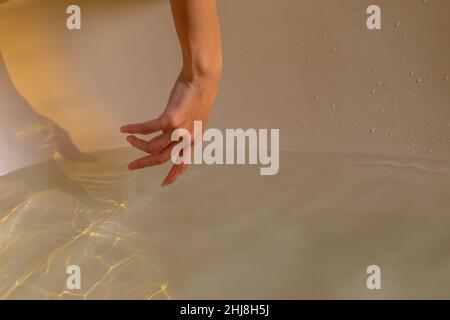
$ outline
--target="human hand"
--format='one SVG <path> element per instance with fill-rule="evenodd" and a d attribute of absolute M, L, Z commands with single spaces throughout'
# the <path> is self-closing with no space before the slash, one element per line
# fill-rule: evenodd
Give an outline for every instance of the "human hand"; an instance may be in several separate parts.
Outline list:
<path fill-rule="evenodd" d="M 185 76 L 182 72 L 178 78 L 171 93 L 166 109 L 158 118 L 142 123 L 124 125 L 121 129 L 121 133 L 130 134 L 126 140 L 134 147 L 149 154 L 130 163 L 129 166 L 130 171 L 163 164 L 169 161 L 171 157 L 172 150 L 177 143 L 171 140 L 172 133 L 177 129 L 187 129 L 193 138 L 194 121 L 201 121 L 205 127 L 216 96 L 219 83 L 220 75 L 210 74 L 193 78 Z M 162 186 L 170 185 L 176 181 L 189 166 L 184 163 L 173 165 L 163 182 Z M 146 140 L 136 137 L 135 134 L 144 135 L 150 135 L 157 133 L 161 133 L 149 140 Z"/>
<path fill-rule="evenodd" d="M 177 129 L 187 129 L 193 138 L 194 121 L 201 121 L 205 126 L 217 93 L 222 69 L 222 53 L 219 18 L 217 11 L 217 5 L 215 0 L 171 0 L 172 13 L 182 51 L 183 67 L 171 93 L 168 103 L 163 114 L 156 119 L 142 123 L 126 125 L 121 128 L 121 133 L 130 134 L 126 140 L 134 147 L 149 154 L 129 164 L 129 170 L 135 170 L 165 163 L 171 159 L 172 150 L 178 143 L 171 140 L 172 133 Z M 173 166 L 161 185 L 166 186 L 176 181 L 187 168 L 187 164 L 181 163 Z M 162 133 L 149 141 L 137 137 L 133 134 L 151 135 L 158 132 Z"/>

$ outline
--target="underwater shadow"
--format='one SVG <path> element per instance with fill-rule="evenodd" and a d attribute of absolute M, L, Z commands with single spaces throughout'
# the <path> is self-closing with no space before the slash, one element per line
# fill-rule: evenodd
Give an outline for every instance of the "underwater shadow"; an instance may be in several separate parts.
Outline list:
<path fill-rule="evenodd" d="M 97 203 L 82 186 L 70 179 L 56 163 L 54 156 L 58 155 L 62 158 L 77 162 L 90 163 L 96 162 L 96 158 L 81 151 L 74 143 L 69 133 L 52 120 L 35 111 L 28 101 L 21 95 L 15 87 L 8 72 L 3 56 L 0 51 L 0 166 L 0 181 L 22 181 L 32 192 L 40 192 L 52 189 L 57 189 L 86 204 L 92 204 Z"/>

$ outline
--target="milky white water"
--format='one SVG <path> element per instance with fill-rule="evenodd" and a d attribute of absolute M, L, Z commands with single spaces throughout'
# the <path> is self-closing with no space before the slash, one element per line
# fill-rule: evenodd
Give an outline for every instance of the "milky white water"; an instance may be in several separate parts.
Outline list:
<path fill-rule="evenodd" d="M 448 253 L 450 237 L 450 164 L 445 163 L 371 156 L 282 152 L 280 173 L 275 176 L 260 176 L 258 166 L 192 166 L 180 182 L 169 188 L 159 187 L 167 167 L 162 167 L 131 173 L 126 170 L 126 164 L 139 154 L 129 149 L 95 152 L 96 161 L 59 160 L 25 168 L 0 178 L 0 298 L 149 299 L 250 298 L 450 298 L 450 261 Z M 382 272 L 382 291 L 369 291 L 366 287 L 366 267 L 373 264 L 380 265 Z M 66 268 L 70 265 L 79 265 L 82 272 L 82 287 L 80 291 L 66 290 Z"/>

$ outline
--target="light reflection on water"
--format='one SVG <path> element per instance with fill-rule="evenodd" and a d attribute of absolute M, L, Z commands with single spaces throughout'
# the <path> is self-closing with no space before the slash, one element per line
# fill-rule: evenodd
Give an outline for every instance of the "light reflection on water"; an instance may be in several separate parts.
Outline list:
<path fill-rule="evenodd" d="M 0 177 L 0 298 L 146 299 L 191 298 L 413 298 L 448 297 L 449 282 L 446 273 L 450 263 L 447 252 L 450 199 L 449 164 L 382 157 L 289 152 L 281 153 L 281 172 L 275 177 L 259 177 L 257 167 L 245 166 L 192 167 L 179 183 L 169 188 L 160 188 L 159 183 L 166 168 L 156 168 L 134 173 L 126 171 L 126 164 L 137 155 L 130 149 L 95 152 L 96 162 L 80 162 L 64 159 L 31 166 Z M 366 290 L 366 267 L 372 264 L 379 264 L 383 271 L 383 291 L 376 293 Z M 66 290 L 66 266 L 80 265 L 82 272 L 82 290 Z"/>

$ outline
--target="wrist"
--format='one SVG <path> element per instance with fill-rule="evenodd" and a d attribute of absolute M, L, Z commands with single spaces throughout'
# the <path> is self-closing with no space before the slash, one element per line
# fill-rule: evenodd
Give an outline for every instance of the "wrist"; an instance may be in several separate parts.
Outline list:
<path fill-rule="evenodd" d="M 222 74 L 223 64 L 222 57 L 221 55 L 217 55 L 212 57 L 199 57 L 183 63 L 183 67 L 181 72 L 181 76 L 183 80 L 187 82 L 210 81 L 214 81 L 219 82 Z"/>

